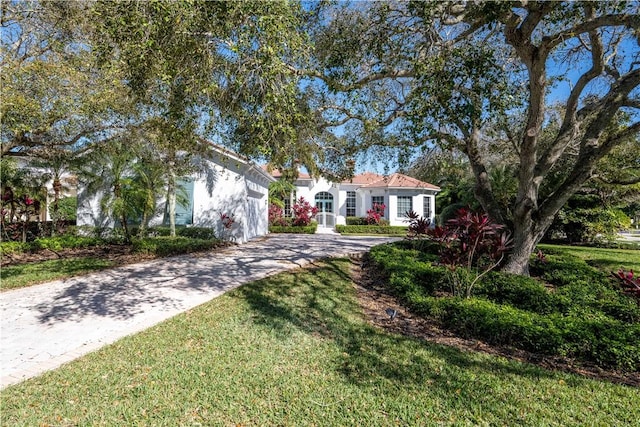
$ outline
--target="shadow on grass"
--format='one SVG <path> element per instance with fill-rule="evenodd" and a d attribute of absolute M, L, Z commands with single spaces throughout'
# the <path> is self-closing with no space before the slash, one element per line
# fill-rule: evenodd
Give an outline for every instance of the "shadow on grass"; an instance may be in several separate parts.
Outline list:
<path fill-rule="evenodd" d="M 360 385 L 372 384 L 382 380 L 390 381 L 395 387 L 435 385 L 448 391 L 461 387 L 469 391 L 469 377 L 482 371 L 497 376 L 522 376 L 534 379 L 555 377 L 559 375 L 535 366 L 512 362 L 507 360 L 459 350 L 455 348 L 426 342 L 416 339 L 386 333 L 370 326 L 363 319 L 348 272 L 350 261 L 328 259 L 323 266 L 313 268 L 303 273 L 263 280 L 239 289 L 233 296 L 244 299 L 255 312 L 254 322 L 286 336 L 296 330 L 333 340 L 341 349 L 343 356 L 337 365 L 339 371 L 350 382 Z M 583 379 L 575 378 L 576 384 L 581 383 Z"/>

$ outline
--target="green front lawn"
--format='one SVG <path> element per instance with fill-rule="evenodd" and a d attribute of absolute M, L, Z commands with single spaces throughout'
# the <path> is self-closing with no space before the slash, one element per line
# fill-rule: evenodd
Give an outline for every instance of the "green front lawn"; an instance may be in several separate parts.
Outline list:
<path fill-rule="evenodd" d="M 599 269 L 607 271 L 616 271 L 620 268 L 627 270 L 631 269 L 640 272 L 640 250 L 624 249 L 609 249 L 590 247 L 566 246 L 542 244 L 538 247 L 544 252 L 553 251 L 557 253 L 568 253 L 586 261 L 589 264 Z"/>
<path fill-rule="evenodd" d="M 386 426 L 409 425 L 633 425 L 640 416 L 640 390 L 562 373 L 550 372 L 537 367 L 479 353 L 467 352 L 387 333 L 369 326 L 363 319 L 349 275 L 349 261 L 333 260 L 313 269 L 279 275 L 247 285 L 137 335 L 131 336 L 49 373 L 2 391 L 1 425 L 20 426 L 45 425 L 292 425 L 367 425 Z"/>

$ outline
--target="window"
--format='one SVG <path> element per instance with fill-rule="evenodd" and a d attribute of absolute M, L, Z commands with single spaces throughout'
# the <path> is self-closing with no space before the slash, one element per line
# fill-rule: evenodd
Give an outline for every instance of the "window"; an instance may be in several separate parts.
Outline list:
<path fill-rule="evenodd" d="M 376 204 L 380 205 L 384 204 L 384 196 L 372 196 L 372 204 L 371 209 Z"/>
<path fill-rule="evenodd" d="M 349 217 L 355 217 L 356 215 L 356 192 L 354 191 L 347 191 L 346 206 L 346 216 Z"/>
<path fill-rule="evenodd" d="M 427 196 L 423 196 L 423 217 L 427 218 L 431 218 L 431 197 Z"/>
<path fill-rule="evenodd" d="M 176 194 L 181 194 L 185 196 L 181 204 L 180 201 L 176 201 L 175 218 L 175 225 L 188 225 L 193 223 L 194 190 L 194 182 L 187 180 L 179 180 L 177 184 Z M 164 224 L 167 225 L 170 223 L 169 212 L 169 206 L 167 202 L 165 206 Z"/>
<path fill-rule="evenodd" d="M 292 206 L 295 202 L 296 198 L 296 191 L 294 191 L 290 194 L 289 198 L 284 199 L 284 216 L 287 217 L 291 217 L 292 215 Z"/>
<path fill-rule="evenodd" d="M 318 192 L 315 197 L 315 205 L 318 209 L 319 212 L 324 212 L 333 213 L 333 197 L 330 193 L 326 192 Z"/>
<path fill-rule="evenodd" d="M 406 217 L 406 213 L 413 210 L 412 202 L 413 198 L 410 196 L 398 196 L 397 199 L 397 217 Z"/>

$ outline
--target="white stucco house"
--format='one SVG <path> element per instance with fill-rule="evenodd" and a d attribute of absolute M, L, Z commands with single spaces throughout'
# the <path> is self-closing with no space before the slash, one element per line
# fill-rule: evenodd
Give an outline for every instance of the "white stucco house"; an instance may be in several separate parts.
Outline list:
<path fill-rule="evenodd" d="M 302 197 L 320 210 L 317 215 L 318 226 L 332 228 L 337 224 L 344 225 L 347 217 L 365 217 L 374 204 L 385 204 L 384 218 L 392 225 L 407 226 L 406 211 L 413 211 L 420 215 L 430 219 L 435 224 L 435 195 L 440 191 L 439 187 L 399 173 L 395 173 L 387 176 L 367 172 L 338 183 L 330 182 L 322 178 L 314 179 L 307 174 L 301 173 L 295 182 L 296 190 L 289 201 L 285 201 L 285 215 L 289 215 L 292 203 Z M 276 178 L 281 177 L 281 173 L 276 169 L 270 173 Z"/>
<path fill-rule="evenodd" d="M 268 233 L 268 185 L 276 179 L 256 165 L 244 158 L 224 148 L 211 144 L 212 148 L 207 158 L 198 158 L 202 171 L 180 181 L 188 200 L 188 206 L 176 205 L 176 225 L 206 227 L 215 229 L 218 236 L 229 233 L 231 238 L 240 244 L 248 240 Z M 101 194 L 86 194 L 81 178 L 79 184 L 77 222 L 77 226 L 113 227 L 115 223 L 114 219 L 105 217 L 100 209 Z M 150 220 L 149 226 L 167 225 L 169 221 L 164 199 L 159 203 L 155 216 Z M 225 230 L 222 224 L 221 213 L 233 217 L 234 223 L 229 231 Z"/>

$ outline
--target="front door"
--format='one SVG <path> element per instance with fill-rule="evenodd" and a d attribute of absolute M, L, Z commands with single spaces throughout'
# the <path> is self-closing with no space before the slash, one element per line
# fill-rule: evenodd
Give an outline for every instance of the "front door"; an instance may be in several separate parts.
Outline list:
<path fill-rule="evenodd" d="M 333 208 L 333 197 L 330 193 L 326 192 L 321 192 L 315 195 L 315 206 L 319 209 L 316 217 L 319 226 L 326 227 L 333 227 L 335 223 L 334 219 Z"/>

